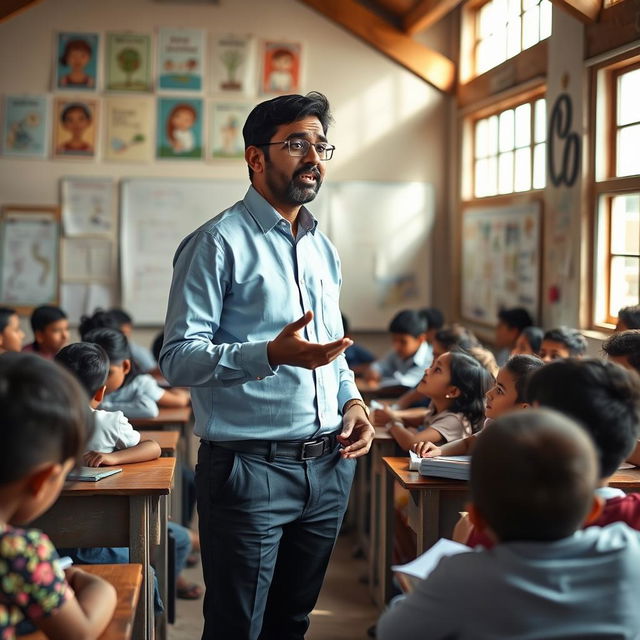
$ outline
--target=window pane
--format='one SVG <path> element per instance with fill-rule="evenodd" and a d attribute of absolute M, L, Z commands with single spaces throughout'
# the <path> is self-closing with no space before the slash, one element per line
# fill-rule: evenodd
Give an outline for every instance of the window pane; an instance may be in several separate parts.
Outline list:
<path fill-rule="evenodd" d="M 493 30 L 493 2 L 489 2 L 480 9 L 478 16 L 477 31 L 478 39 L 485 39 Z"/>
<path fill-rule="evenodd" d="M 618 81 L 618 106 L 617 123 L 619 126 L 628 124 L 634 122 L 640 122 L 640 68 L 619 76 Z"/>
<path fill-rule="evenodd" d="M 540 4 L 540 40 L 547 38 L 551 35 L 552 29 L 552 12 L 550 0 L 542 0 Z"/>
<path fill-rule="evenodd" d="M 619 309 L 626 306 L 636 305 L 639 303 L 640 269 L 640 259 L 636 258 L 617 257 L 613 257 L 611 261 L 610 278 L 610 297 L 609 314 L 614 317 L 617 316 Z"/>
<path fill-rule="evenodd" d="M 546 103 L 544 99 L 540 99 L 535 102 L 535 123 L 534 142 L 542 142 L 546 140 Z"/>
<path fill-rule="evenodd" d="M 513 168 L 514 156 L 513 152 L 499 154 L 498 163 L 498 192 L 501 194 L 513 192 Z"/>
<path fill-rule="evenodd" d="M 615 196 L 612 200 L 611 239 L 611 253 L 618 254 L 633 254 L 640 255 L 640 194 L 634 194 L 633 195 Z"/>
<path fill-rule="evenodd" d="M 508 13 L 509 21 L 516 17 L 520 18 L 519 17 L 521 12 L 521 0 L 508 0 L 508 7 L 509 5 Z"/>
<path fill-rule="evenodd" d="M 498 150 L 498 118 L 495 114 L 488 119 L 489 130 L 488 137 L 488 153 L 491 155 L 496 155 Z"/>
<path fill-rule="evenodd" d="M 502 25 L 493 36 L 492 52 L 493 66 L 496 66 L 506 59 L 507 37 L 506 27 Z"/>
<path fill-rule="evenodd" d="M 535 146 L 534 153 L 533 189 L 541 189 L 545 187 L 546 173 L 546 143 L 542 143 Z"/>
<path fill-rule="evenodd" d="M 523 10 L 525 11 L 538 4 L 538 0 L 523 0 Z"/>
<path fill-rule="evenodd" d="M 474 191 L 476 197 L 483 197 L 488 195 L 487 190 L 489 173 L 488 159 L 480 159 L 475 162 Z"/>
<path fill-rule="evenodd" d="M 531 187 L 531 150 L 529 146 L 525 148 L 517 149 L 515 153 L 515 191 L 528 191 Z"/>
<path fill-rule="evenodd" d="M 476 51 L 476 72 L 480 75 L 492 67 L 492 61 L 490 56 L 491 52 L 489 39 L 479 41 Z"/>
<path fill-rule="evenodd" d="M 515 110 L 515 147 L 521 147 L 530 145 L 531 137 L 531 107 L 530 102 L 517 107 Z"/>
<path fill-rule="evenodd" d="M 522 48 L 526 49 L 536 44 L 539 40 L 539 8 L 536 6 L 523 13 L 523 29 Z"/>
<path fill-rule="evenodd" d="M 521 18 L 519 16 L 510 19 L 507 30 L 507 59 L 516 55 L 521 51 Z"/>
<path fill-rule="evenodd" d="M 633 125 L 623 128 L 618 131 L 617 142 L 617 165 L 616 176 L 623 176 L 640 174 L 640 124 Z"/>
<path fill-rule="evenodd" d="M 483 157 L 488 155 L 487 148 L 488 150 L 488 132 L 489 134 L 487 118 L 477 121 L 475 128 L 475 145 L 474 154 L 476 158 Z"/>
<path fill-rule="evenodd" d="M 499 115 L 499 151 L 508 151 L 514 148 L 514 109 L 510 109 L 503 112 Z"/>

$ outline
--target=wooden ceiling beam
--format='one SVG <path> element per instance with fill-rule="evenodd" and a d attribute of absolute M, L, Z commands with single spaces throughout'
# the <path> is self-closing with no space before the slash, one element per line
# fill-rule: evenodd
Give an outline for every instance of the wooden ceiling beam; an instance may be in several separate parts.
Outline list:
<path fill-rule="evenodd" d="M 587 24 L 591 24 L 598 21 L 604 0 L 551 0 L 552 4 L 565 11 L 582 22 Z"/>
<path fill-rule="evenodd" d="M 403 25 L 406 32 L 410 34 L 414 34 L 426 29 L 440 20 L 455 8 L 463 0 L 421 0 L 408 12 L 403 20 Z"/>
<path fill-rule="evenodd" d="M 8 20 L 12 17 L 26 9 L 31 5 L 34 5 L 42 0 L 3 0 L 0 6 L 0 23 Z"/>
<path fill-rule="evenodd" d="M 452 93 L 455 85 L 456 77 L 456 68 L 453 62 L 438 52 L 423 45 L 389 24 L 354 0 L 298 0 L 317 11 L 360 38 L 423 80 L 445 93 Z"/>

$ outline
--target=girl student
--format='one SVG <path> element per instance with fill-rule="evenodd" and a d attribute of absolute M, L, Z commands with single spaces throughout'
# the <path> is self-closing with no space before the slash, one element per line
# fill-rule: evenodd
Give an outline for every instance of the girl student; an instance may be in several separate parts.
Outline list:
<path fill-rule="evenodd" d="M 447 352 L 435 359 L 425 373 L 417 388 L 420 393 L 430 398 L 431 401 L 421 429 L 407 428 L 402 420 L 394 420 L 387 425 L 389 432 L 404 450 L 411 450 L 416 443 L 431 442 L 437 445 L 469 436 L 481 428 L 484 417 L 483 397 L 493 382 L 493 378 L 479 362 L 472 357 L 462 352 Z"/>
<path fill-rule="evenodd" d="M 33 623 L 52 640 L 95 639 L 101 634 L 112 617 L 116 604 L 116 591 L 109 583 L 76 567 L 61 569 L 56 551 L 47 536 L 40 531 L 17 526 L 31 521 L 45 512 L 58 497 L 67 473 L 73 466 L 82 450 L 90 418 L 86 394 L 72 376 L 53 363 L 33 354 L 7 353 L 0 358 L 0 435 L 3 445 L 0 449 L 0 564 L 2 568 L 2 580 L 0 584 L 0 638 L 14 640 L 16 625 L 23 623 Z"/>
<path fill-rule="evenodd" d="M 486 419 L 485 426 L 491 421 L 512 410 L 527 408 L 529 404 L 526 394 L 526 385 L 531 374 L 545 364 L 539 358 L 529 355 L 517 355 L 511 357 L 499 371 L 494 385 L 486 392 L 485 413 Z M 436 457 L 442 455 L 468 455 L 474 446 L 477 435 L 474 433 L 463 438 L 445 443 L 439 446 L 433 442 L 419 442 L 414 445 L 414 450 L 420 457 Z"/>

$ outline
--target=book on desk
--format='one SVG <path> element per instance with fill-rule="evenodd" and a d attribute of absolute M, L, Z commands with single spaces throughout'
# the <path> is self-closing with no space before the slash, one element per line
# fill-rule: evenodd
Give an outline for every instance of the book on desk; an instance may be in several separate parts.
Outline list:
<path fill-rule="evenodd" d="M 70 471 L 66 479 L 70 481 L 95 482 L 120 472 L 122 472 L 122 468 L 86 467 L 78 467 Z"/>
<path fill-rule="evenodd" d="M 422 458 L 420 462 L 419 471 L 420 475 L 442 477 L 460 480 L 468 480 L 470 473 L 470 456 L 441 456 L 432 458 Z"/>

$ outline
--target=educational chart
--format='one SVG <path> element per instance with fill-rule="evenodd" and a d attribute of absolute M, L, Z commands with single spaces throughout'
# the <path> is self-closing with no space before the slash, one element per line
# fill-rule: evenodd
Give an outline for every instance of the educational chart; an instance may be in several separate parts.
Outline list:
<path fill-rule="evenodd" d="M 497 314 L 501 308 L 524 307 L 529 311 L 534 319 L 539 317 L 540 266 L 539 262 L 540 234 L 540 204 L 536 202 L 522 206 L 479 209 L 468 209 L 463 213 L 462 234 L 462 257 L 461 310 L 463 318 L 485 324 L 495 326 Z"/>

